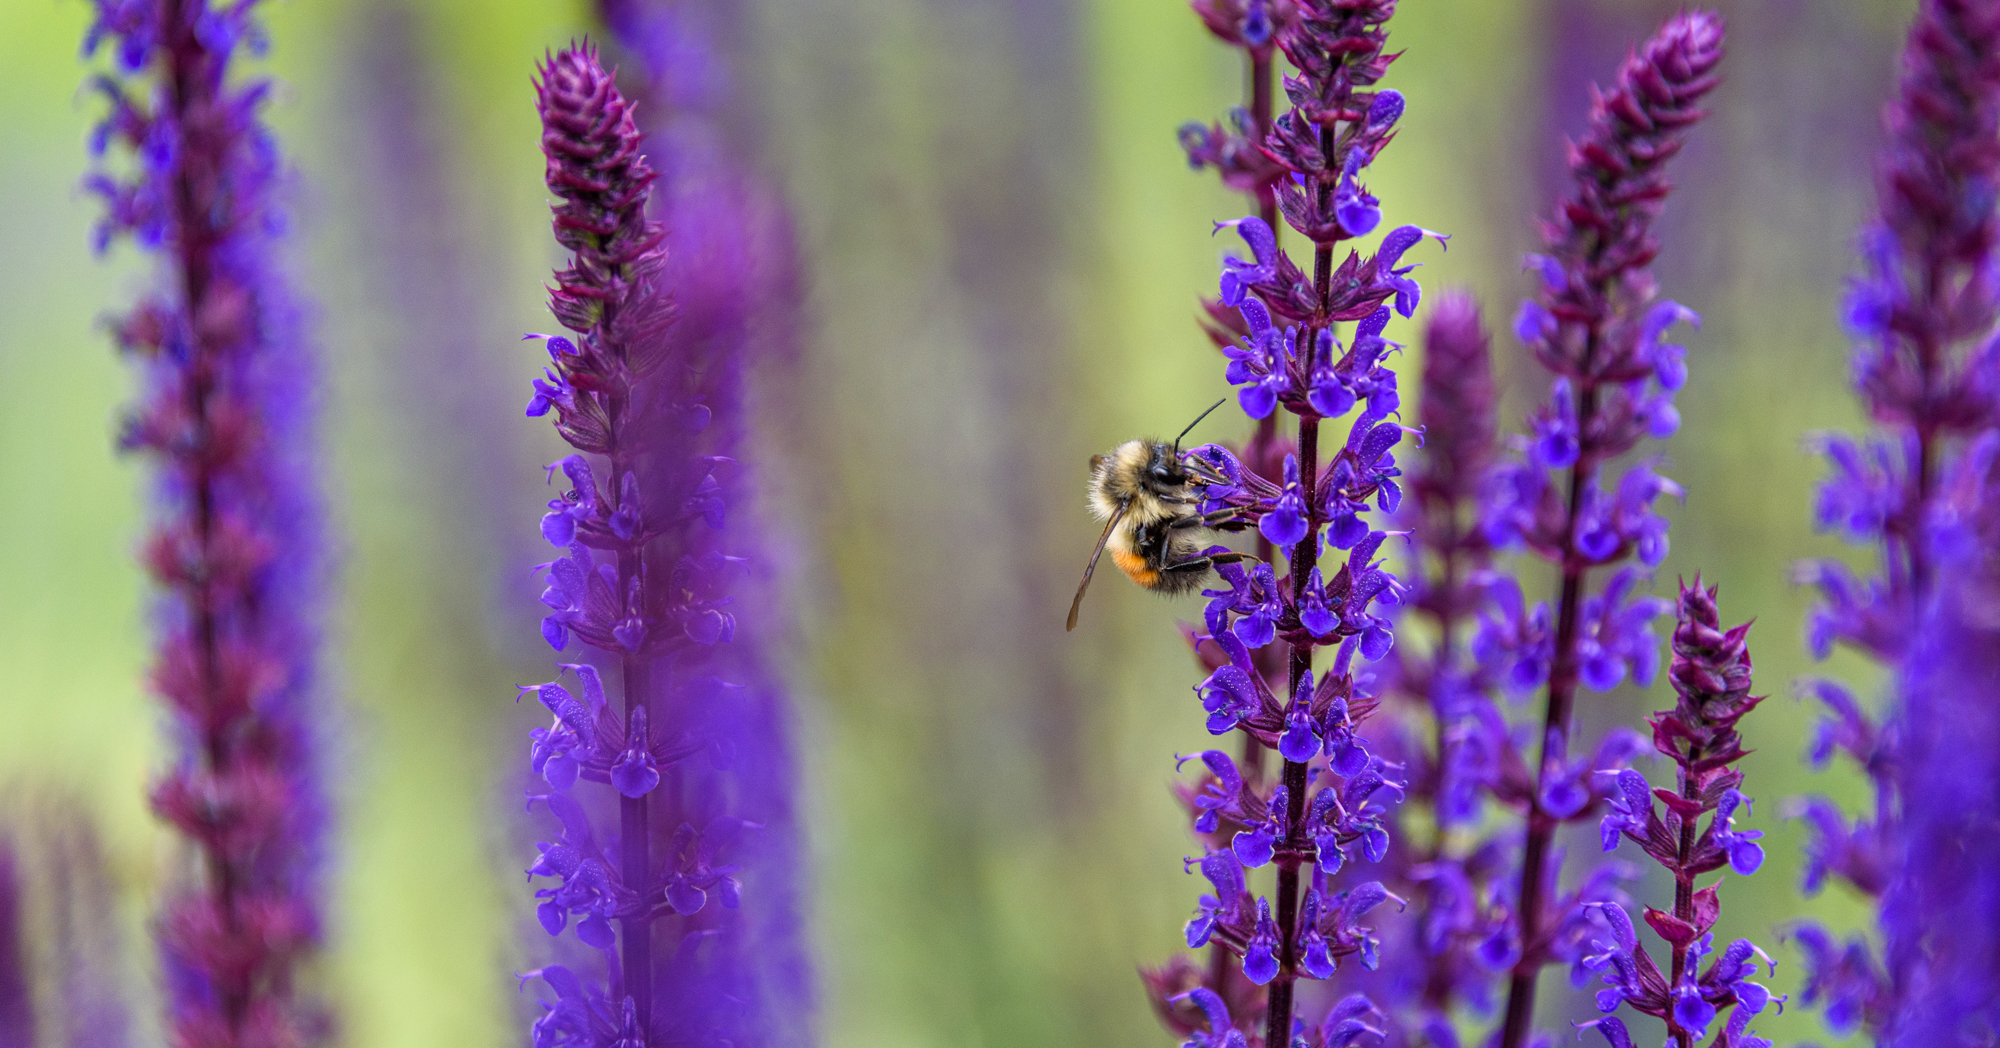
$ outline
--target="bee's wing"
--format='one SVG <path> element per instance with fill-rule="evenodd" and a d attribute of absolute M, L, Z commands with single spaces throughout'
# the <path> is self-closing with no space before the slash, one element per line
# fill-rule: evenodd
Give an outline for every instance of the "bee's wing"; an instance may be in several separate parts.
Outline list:
<path fill-rule="evenodd" d="M 1128 503 L 1119 505 L 1109 519 L 1084 572 L 1068 615 L 1066 631 L 1073 630 L 1077 622 L 1081 603 L 1100 557 L 1107 545 L 1109 536 L 1122 519 L 1129 507 Z"/>

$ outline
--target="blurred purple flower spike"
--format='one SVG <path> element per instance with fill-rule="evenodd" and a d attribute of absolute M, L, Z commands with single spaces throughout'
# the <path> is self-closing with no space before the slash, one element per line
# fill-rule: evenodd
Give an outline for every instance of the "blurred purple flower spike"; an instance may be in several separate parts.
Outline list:
<path fill-rule="evenodd" d="M 114 47 L 119 73 L 95 78 L 111 109 L 92 135 L 93 154 L 118 146 L 137 161 L 131 176 L 93 173 L 85 185 L 107 203 L 97 247 L 125 237 L 162 257 L 163 287 L 114 324 L 114 335 L 141 372 L 144 392 L 125 420 L 120 444 L 156 463 L 154 529 L 142 557 L 163 592 L 155 620 L 161 636 L 150 682 L 171 713 L 182 753 L 152 790 L 152 808 L 202 854 L 198 874 L 172 885 L 154 924 L 162 944 L 170 1041 L 180 1046 L 301 1046 L 321 1042 L 329 1026 L 297 977 L 320 941 L 320 864 L 327 813 L 315 751 L 317 622 L 326 571 L 313 469 L 316 365 L 277 259 L 284 216 L 276 198 L 284 164 L 260 115 L 270 84 L 232 75 L 238 50 L 263 50 L 253 2 L 213 6 L 205 0 L 99 0 L 84 50 Z"/>
<path fill-rule="evenodd" d="M 2000 922 L 2000 864 L 1991 845 L 1994 803 L 1996 736 L 1990 696 L 2000 596 L 1991 552 L 1999 547 L 1993 466 L 2000 439 L 2000 343 L 1992 335 L 2000 310 L 2000 216 L 1994 212 L 2000 177 L 2000 4 L 1990 0 L 1923 0 L 1909 29 L 1897 92 L 1884 113 L 1889 142 L 1878 158 L 1877 213 L 1860 237 L 1863 270 L 1851 287 L 1843 313 L 1855 342 L 1853 372 L 1858 392 L 1877 429 L 1863 440 L 1832 433 L 1816 440 L 1830 467 L 1815 509 L 1816 526 L 1876 552 L 1880 570 L 1862 578 L 1837 561 L 1804 564 L 1797 578 L 1818 588 L 1822 600 L 1809 622 L 1809 646 L 1818 658 L 1840 643 L 1892 669 L 1896 688 L 1879 720 L 1866 714 L 1852 695 L 1829 681 L 1807 683 L 1829 712 L 1808 755 L 1817 764 L 1838 750 L 1856 761 L 1873 786 L 1875 811 L 1851 819 L 1822 797 L 1794 806 L 1809 824 L 1807 890 L 1834 875 L 1877 901 L 1885 951 L 1878 960 L 1860 938 L 1841 946 L 1814 924 L 1793 929 L 1808 969 L 1803 997 L 1838 1034 L 1860 1028 L 1878 1044 L 1957 1047 L 1991 1042 L 2000 1030 L 2000 977 L 1993 930 Z"/>
<path fill-rule="evenodd" d="M 700 111 L 674 110 L 643 137 L 629 102 L 589 47 L 567 49 L 546 63 L 540 87 L 558 238 L 576 254 L 552 295 L 552 310 L 577 339 L 550 338 L 552 366 L 530 407 L 554 412 L 557 428 L 579 451 L 558 465 L 569 489 L 550 502 L 542 532 L 568 552 L 548 565 L 548 639 L 559 648 L 575 637 L 618 668 L 623 702 L 610 701 L 590 666 L 576 666 L 584 701 L 555 684 L 533 688 L 556 719 L 535 733 L 533 760 L 555 792 L 540 796 L 563 828 L 529 872 L 559 882 L 541 890 L 545 927 L 559 935 L 574 918 L 579 940 L 604 954 L 604 966 L 554 965 L 537 973 L 554 996 L 533 1031 L 538 1048 L 724 1042 L 747 1046 L 796 1042 L 811 1027 L 812 981 L 804 950 L 789 699 L 763 648 L 781 624 L 740 450 L 748 425 L 744 386 L 751 363 L 783 339 L 765 326 L 792 291 L 777 205 L 713 148 L 714 134 L 671 131 L 702 119 Z M 618 44 L 641 63 L 647 99 L 695 106 L 704 96 L 653 63 L 705 46 L 672 4 L 605 3 Z M 617 849 L 601 848 L 592 822 L 615 814 Z M 652 171 L 646 149 L 667 161 L 665 178 Z"/>
<path fill-rule="evenodd" d="M 131 1048 L 131 988 L 125 977 L 128 952 L 111 873 L 92 820 L 75 799 L 51 795 L 17 784 L 0 830 L 0 1047 Z"/>

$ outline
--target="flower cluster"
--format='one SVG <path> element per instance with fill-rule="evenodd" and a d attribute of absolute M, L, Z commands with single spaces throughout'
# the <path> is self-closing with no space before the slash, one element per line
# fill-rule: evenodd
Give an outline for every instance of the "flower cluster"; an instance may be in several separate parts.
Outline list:
<path fill-rule="evenodd" d="M 238 53 L 263 47 L 250 2 L 215 5 L 199 0 L 99 0 L 84 50 L 110 49 L 114 72 L 95 79 L 110 108 L 91 136 L 92 153 L 102 159 L 115 144 L 130 168 L 101 167 L 85 184 L 107 204 L 95 238 L 100 251 L 123 237 L 160 256 L 161 287 L 114 324 L 117 342 L 140 370 L 144 392 L 123 423 L 122 447 L 147 455 L 156 466 L 154 527 L 141 556 L 163 593 L 155 620 L 161 637 L 150 683 L 169 710 L 178 757 L 151 792 L 154 810 L 200 853 L 199 874 L 173 886 L 156 922 L 167 968 L 169 1037 L 181 1046 L 299 1046 L 323 1038 L 328 1024 L 300 988 L 297 973 L 320 939 L 317 857 L 326 813 L 313 750 L 317 603 L 323 569 L 313 479 L 313 358 L 275 261 L 280 157 L 261 115 L 269 84 L 232 75 Z"/>
<path fill-rule="evenodd" d="M 1367 719 L 1354 746 L 1401 770 L 1406 795 L 1369 866 L 1336 870 L 1329 877 L 1339 889 L 1364 890 L 1363 877 L 1377 877 L 1408 906 L 1374 920 L 1382 967 L 1342 975 L 1341 990 L 1363 992 L 1383 1012 L 1377 1022 L 1385 1044 L 1456 1044 L 1455 1015 L 1461 1006 L 1490 1011 L 1497 974 L 1513 962 L 1516 940 L 1508 902 L 1502 898 L 1510 851 L 1503 835 L 1485 833 L 1484 800 L 1493 780 L 1526 783 L 1525 771 L 1500 767 L 1507 754 L 1489 747 L 1488 727 L 1505 739 L 1506 729 L 1490 699 L 1495 689 L 1486 667 L 1471 658 L 1469 640 L 1476 612 L 1484 601 L 1490 546 L 1478 521 L 1478 491 L 1497 448 L 1497 398 L 1488 342 L 1475 301 L 1460 292 L 1440 298 L 1426 324 L 1420 412 L 1423 440 L 1409 475 L 1396 520 L 1408 532 L 1409 588 L 1379 616 L 1405 625 L 1422 618 L 1435 645 L 1426 653 L 1395 647 L 1370 672 L 1369 688 L 1396 698 L 1385 715 Z"/>
<path fill-rule="evenodd" d="M 1671 397 L 1686 381 L 1685 348 L 1661 340 L 1677 322 L 1699 323 L 1695 313 L 1671 301 L 1657 301 L 1648 265 L 1660 249 L 1650 228 L 1669 189 L 1663 168 L 1701 112 L 1697 102 L 1716 83 L 1712 70 L 1721 57 L 1721 23 L 1699 12 L 1672 21 L 1621 69 L 1617 85 L 1597 101 L 1591 134 L 1572 154 L 1574 193 L 1543 226 L 1548 253 L 1527 257 L 1541 284 L 1538 296 L 1521 304 L 1514 333 L 1553 376 L 1549 400 L 1531 415 L 1524 460 L 1501 467 L 1492 479 L 1485 524 L 1496 545 L 1522 547 L 1563 567 L 1566 579 L 1634 557 L 1653 567 L 1667 555 L 1666 522 L 1651 508 L 1661 495 L 1680 495 L 1679 488 L 1641 462 L 1609 486 L 1600 477 L 1602 465 L 1634 449 L 1644 438 L 1665 439 L 1679 427 Z M 1510 614 L 1495 624 L 1520 672 L 1513 677 L 1517 688 L 1573 689 L 1572 673 L 1596 690 L 1612 688 L 1629 673 L 1643 686 L 1654 669 L 1644 661 L 1655 648 L 1647 623 L 1662 609 L 1637 600 L 1606 600 L 1597 614 L 1574 623 L 1584 644 L 1546 659 L 1530 614 Z M 1608 589 L 1631 593 L 1629 573 Z"/>
<path fill-rule="evenodd" d="M 2000 344 L 1990 337 L 2000 310 L 2000 219 L 1992 207 L 2000 162 L 2000 8 L 1990 0 L 1927 0 L 1919 6 L 1903 55 L 1899 88 L 1884 116 L 1889 143 L 1878 160 L 1878 214 L 1861 234 L 1863 271 L 1850 288 L 1843 314 L 1856 344 L 1853 371 L 1858 392 L 1878 429 L 1864 440 L 1832 433 L 1817 439 L 1830 467 L 1815 508 L 1816 526 L 1878 553 L 1880 573 L 1861 579 L 1840 562 L 1801 564 L 1798 578 L 1817 587 L 1822 600 L 1809 622 L 1809 644 L 1817 658 L 1841 644 L 1894 669 L 1900 692 L 1878 720 L 1848 690 L 1829 680 L 1805 685 L 1828 711 L 1809 756 L 1819 765 L 1837 750 L 1852 758 L 1874 786 L 1874 811 L 1850 818 L 1828 799 L 1810 798 L 1799 807 L 1812 831 L 1805 887 L 1815 891 L 1831 876 L 1880 901 L 1888 953 L 1879 965 L 1860 938 L 1841 944 L 1816 925 L 1795 930 L 1809 967 L 1803 1002 L 1823 1006 L 1827 1025 L 1843 1035 L 1859 1025 L 1884 1044 L 1920 1027 L 1932 1035 L 1908 1043 L 1958 1044 L 1981 1014 L 1991 1030 L 1994 1011 L 1957 1001 L 1966 1024 L 1950 1036 L 1927 977 L 1932 969 L 1952 979 L 1952 965 L 1924 959 L 1927 925 L 1948 942 L 1950 923 L 1934 916 L 1977 901 L 1931 890 L 1958 881 L 1966 865 L 1937 866 L 1919 854 L 1957 839 L 1946 826 L 1978 812 L 1914 804 L 1916 782 L 1956 763 L 1961 742 L 1935 748 L 1931 715 L 1948 715 L 1975 736 L 1983 722 L 1955 710 L 1978 652 L 1954 646 L 1983 636 L 1960 602 L 1981 600 L 1981 550 L 1993 548 L 1978 527 L 2000 423 Z M 1951 794 L 1964 796 L 1981 771 L 1964 765 L 1965 784 L 1935 780 Z"/>
<path fill-rule="evenodd" d="M 1649 267 L 1660 248 L 1652 229 L 1670 189 L 1664 169 L 1703 114 L 1699 102 L 1714 85 L 1723 42 L 1722 20 L 1708 11 L 1677 15 L 1624 61 L 1612 86 L 1596 95 L 1589 133 L 1570 149 L 1571 189 L 1542 227 L 1545 250 L 1526 259 L 1540 286 L 1515 316 L 1514 332 L 1551 376 L 1549 400 L 1530 414 L 1522 459 L 1497 466 L 1488 482 L 1482 520 L 1488 538 L 1497 547 L 1520 548 L 1555 565 L 1561 577 L 1556 606 L 1528 605 L 1512 580 L 1495 580 L 1473 651 L 1492 678 L 1514 693 L 1547 688 L 1539 758 L 1531 764 L 1516 754 L 1505 730 L 1487 730 L 1479 748 L 1502 755 L 1492 766 L 1530 768 L 1528 789 L 1497 780 L 1495 796 L 1522 809 L 1526 822 L 1518 905 L 1513 908 L 1519 942 L 1499 1045 L 1514 1048 L 1527 1043 L 1538 970 L 1566 953 L 1562 931 L 1576 926 L 1579 913 L 1552 908 L 1547 888 L 1558 880 L 1551 840 L 1559 824 L 1588 818 L 1610 787 L 1598 774 L 1632 755 L 1630 742 L 1613 737 L 1588 759 L 1571 758 L 1570 719 L 1578 683 L 1605 691 L 1628 679 L 1646 687 L 1658 668 L 1652 621 L 1667 605 L 1643 592 L 1639 568 L 1627 563 L 1592 593 L 1589 574 L 1633 559 L 1654 566 L 1667 554 L 1666 521 L 1652 509 L 1657 498 L 1680 490 L 1642 461 L 1609 484 L 1604 468 L 1648 439 L 1669 437 L 1679 425 L 1671 397 L 1685 381 L 1684 349 L 1663 340 L 1671 327 L 1696 316 L 1678 304 L 1658 300 Z"/>
<path fill-rule="evenodd" d="M 665 130 L 642 137 L 629 100 L 589 46 L 565 50 L 544 65 L 539 91 L 558 240 L 575 253 L 551 293 L 551 311 L 578 337 L 544 336 L 553 366 L 536 383 L 528 415 L 549 415 L 578 451 L 548 468 L 564 487 L 540 522 L 543 536 L 564 553 L 546 566 L 544 637 L 559 652 L 575 641 L 594 651 L 558 667 L 571 678 L 527 687 L 554 717 L 531 734 L 530 764 L 546 786 L 529 798 L 553 814 L 561 831 L 531 865 L 542 926 L 556 937 L 573 925 L 577 942 L 604 955 L 601 981 L 563 964 L 536 972 L 555 996 L 533 1028 L 537 1047 L 669 1043 L 765 1043 L 796 1022 L 807 1000 L 788 862 L 795 847 L 785 694 L 756 640 L 765 623 L 754 524 L 745 514 L 746 474 L 733 455 L 745 429 L 744 373 L 763 334 L 752 321 L 781 289 L 787 267 L 768 258 L 774 205 L 727 174 L 717 156 L 684 155 L 660 184 L 642 150 L 700 145 Z M 663 102 L 661 58 L 705 45 L 668 7 L 607 3 L 606 20 L 648 77 L 640 92 Z M 615 845 L 599 844 L 598 820 L 616 817 Z M 604 678 L 615 664 L 623 702 L 613 703 Z M 649 203 L 676 225 L 670 233 L 647 210 Z M 763 906 L 742 906 L 746 890 Z"/>
<path fill-rule="evenodd" d="M 1217 226 L 1238 232 L 1250 254 L 1225 258 L 1213 328 L 1228 357 L 1226 375 L 1250 418 L 1272 420 L 1280 406 L 1299 419 L 1296 450 L 1266 464 L 1275 424 L 1241 456 L 1216 444 L 1189 451 L 1184 460 L 1206 518 L 1255 531 L 1277 556 L 1243 565 L 1225 560 L 1193 642 L 1211 673 L 1195 688 L 1213 734 L 1242 731 L 1248 753 L 1275 748 L 1284 764 L 1274 782 L 1243 774 L 1223 750 L 1201 753 L 1204 780 L 1184 794 L 1209 854 L 1194 861 L 1213 887 L 1186 928 L 1189 945 L 1222 947 L 1206 977 L 1182 963 L 1147 974 L 1155 1006 L 1170 1027 L 1196 1044 L 1343 1045 L 1379 1029 L 1380 1014 L 1366 998 L 1349 1000 L 1316 1025 L 1294 1015 L 1297 978 L 1326 978 L 1351 955 L 1370 969 L 1380 964 L 1377 936 L 1361 920 L 1394 895 L 1377 881 L 1348 886 L 1335 880 L 1344 864 L 1383 860 L 1390 845 L 1388 809 L 1402 794 L 1401 769 L 1371 753 L 1355 729 L 1377 705 L 1356 663 L 1383 659 L 1394 639 L 1381 607 L 1400 601 L 1406 589 L 1381 563 L 1386 534 L 1364 522 L 1364 512 L 1394 512 L 1403 497 L 1393 450 L 1403 439 L 1395 376 L 1383 363 L 1392 308 L 1409 317 L 1421 294 L 1400 257 L 1429 233 L 1412 225 L 1395 229 L 1368 257 L 1351 250 L 1336 264 L 1337 245 L 1376 230 L 1381 205 L 1360 180 L 1405 109 L 1399 93 L 1371 90 L 1394 57 L 1382 53 L 1394 0 L 1300 0 L 1281 9 L 1250 0 L 1230 24 L 1258 29 L 1270 17 L 1276 44 L 1300 72 L 1283 83 L 1292 105 L 1254 145 L 1263 162 L 1277 165 L 1276 209 L 1315 247 L 1310 275 L 1279 247 L 1272 223 L 1255 215 Z M 1358 409 L 1345 441 L 1320 462 L 1320 424 Z M 1276 899 L 1251 895 L 1244 869 L 1276 865 Z M 1335 647 L 1332 665 L 1314 673 L 1314 649 Z M 1333 327 L 1343 321 L 1361 321 L 1345 347 Z M 1329 550 L 1345 551 L 1337 568 L 1319 561 Z M 1240 956 L 1241 982 L 1220 962 Z M 1288 666 L 1282 684 L 1270 672 L 1279 658 Z M 1259 655 L 1283 641 L 1288 656 Z"/>
<path fill-rule="evenodd" d="M 1598 1008 L 1608 1016 L 1593 1022 L 1615 1048 L 1629 1048 L 1632 1042 L 1621 1021 L 1610 1015 L 1622 1002 L 1636 1011 L 1666 1020 L 1669 1043 L 1685 1048 L 1706 1037 L 1723 1009 L 1735 1007 L 1716 1043 L 1743 1048 L 1770 1048 L 1771 1043 L 1747 1031 L 1747 1022 L 1773 1000 L 1768 990 L 1752 980 L 1759 958 L 1775 972 L 1774 962 L 1749 940 L 1735 940 L 1702 971 L 1701 959 L 1714 952 L 1712 929 L 1720 914 L 1719 884 L 1696 890 L 1695 877 L 1726 866 L 1747 877 L 1762 865 L 1761 832 L 1737 827 L 1750 810 L 1750 801 L 1741 791 L 1743 773 L 1732 766 L 1746 754 L 1735 724 L 1763 700 L 1750 694 L 1752 667 L 1747 644 L 1748 624 L 1723 630 L 1713 588 L 1703 589 L 1699 577 L 1681 588 L 1669 678 L 1678 696 L 1677 706 L 1650 717 L 1654 748 L 1677 766 L 1676 790 L 1654 789 L 1636 769 L 1605 774 L 1617 783 L 1600 828 L 1606 852 L 1627 838 L 1672 875 L 1676 890 L 1672 912 L 1647 907 L 1644 920 L 1670 947 L 1671 961 L 1663 972 L 1637 940 L 1629 915 L 1614 902 L 1594 908 L 1612 937 L 1595 942 L 1587 966 L 1600 971 L 1608 988 L 1597 993 Z"/>

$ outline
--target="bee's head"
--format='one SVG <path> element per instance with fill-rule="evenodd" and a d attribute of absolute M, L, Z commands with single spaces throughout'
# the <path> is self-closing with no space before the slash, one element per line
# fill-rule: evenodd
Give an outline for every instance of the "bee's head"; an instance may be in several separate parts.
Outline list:
<path fill-rule="evenodd" d="M 1144 468 L 1144 482 L 1156 491 L 1166 490 L 1176 492 L 1188 483 L 1188 475 L 1178 453 L 1172 445 L 1155 441 L 1150 444 L 1148 460 Z"/>

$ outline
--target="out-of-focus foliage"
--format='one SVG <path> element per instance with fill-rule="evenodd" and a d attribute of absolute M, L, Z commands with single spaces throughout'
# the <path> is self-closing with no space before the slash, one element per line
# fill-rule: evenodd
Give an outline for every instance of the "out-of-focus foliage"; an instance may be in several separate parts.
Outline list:
<path fill-rule="evenodd" d="M 793 198 L 807 262 L 803 373 L 766 403 L 768 452 L 783 462 L 803 626 L 792 669 L 813 699 L 803 727 L 826 1042 L 838 1046 L 1167 1043 L 1147 1013 L 1132 966 L 1172 950 L 1198 888 L 1168 861 L 1189 849 L 1167 791 L 1174 754 L 1203 746 L 1189 688 L 1199 675 L 1164 623 L 1195 614 L 1104 577 L 1069 636 L 1059 623 L 1094 533 L 1081 504 L 1085 456 L 1138 433 L 1170 433 L 1223 392 L 1219 361 L 1193 321 L 1221 248 L 1207 228 L 1242 206 L 1181 161 L 1174 128 L 1237 104 L 1241 74 L 1176 0 L 753 0 L 728 25 L 749 140 Z M 532 581 L 538 466 L 561 452 L 521 413 L 539 349 L 515 337 L 548 326 L 537 287 L 551 265 L 528 71 L 542 51 L 588 29 L 582 4 L 552 0 L 287 0 L 270 6 L 278 126 L 300 167 L 298 282 L 320 302 L 334 530 L 344 566 L 327 667 L 346 703 L 333 762 L 345 772 L 328 979 L 348 1044 L 497 1046 L 522 1040 L 518 789 L 492 769 L 525 762 L 511 685 L 541 678 Z M 1801 753 L 1811 713 L 1782 695 L 1808 664 L 1798 639 L 1807 596 L 1786 582 L 1790 560 L 1835 549 L 1809 532 L 1808 430 L 1854 424 L 1836 309 L 1908 4 L 1736 0 L 1725 81 L 1687 158 L 1662 232 L 1661 283 L 1703 316 L 1669 473 L 1688 489 L 1661 584 L 1700 568 L 1738 615 L 1756 615 L 1759 688 L 1780 693 L 1745 729 L 1761 800 L 1808 789 Z M 129 556 L 141 530 L 140 471 L 109 451 L 128 381 L 96 319 L 131 300 L 147 279 L 125 249 L 100 262 L 86 248 L 95 205 L 75 191 L 95 103 L 78 92 L 82 2 L 16 0 L 0 5 L 0 384 L 0 570 L 14 598 L 0 605 L 0 783 L 49 782 L 80 793 L 99 822 L 129 942 L 170 858 L 139 797 L 162 748 L 141 686 L 147 599 Z M 1427 286 L 1469 285 L 1502 317 L 1529 285 L 1516 266 L 1556 185 L 1561 135 L 1583 128 L 1588 85 L 1675 4 L 1651 0 L 1408 0 L 1393 26 L 1408 114 L 1370 184 L 1390 213 L 1419 215 L 1455 239 L 1421 274 Z M 1804 903 L 1796 891 L 1799 833 L 1760 804 L 1771 865 L 1755 880 L 1733 883 L 1722 936 L 1757 935 L 1803 911 L 1848 928 L 1860 913 L 1838 892 Z M 1592 729 L 1664 704 L 1630 692 L 1580 705 Z M 1758 1023 L 1780 1043 L 1818 1035 L 1813 1019 L 1787 1016 Z M 1505 382 L 1531 375 L 1504 334 L 1496 343 Z M 1513 388 L 1502 424 L 1513 429 L 1533 390 Z M 1792 989 L 1796 968 L 1782 947 L 1776 990 Z M 141 1044 L 158 1025 L 139 1007 Z"/>

